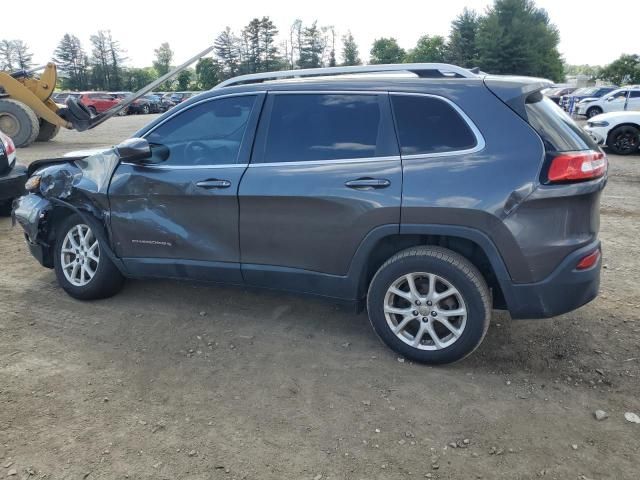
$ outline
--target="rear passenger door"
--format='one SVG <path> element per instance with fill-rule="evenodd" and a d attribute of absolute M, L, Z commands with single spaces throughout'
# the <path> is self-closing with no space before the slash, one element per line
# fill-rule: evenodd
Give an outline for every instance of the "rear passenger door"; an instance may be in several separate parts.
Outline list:
<path fill-rule="evenodd" d="M 239 192 L 241 257 L 243 276 L 247 283 L 268 286 L 274 286 L 282 276 L 294 272 L 346 275 L 353 257 L 359 245 L 369 232 L 382 225 L 399 226 L 402 179 L 400 158 L 391 118 L 388 94 L 372 92 L 293 92 L 277 91 L 268 93 L 258 129 L 251 162 L 241 182 Z"/>

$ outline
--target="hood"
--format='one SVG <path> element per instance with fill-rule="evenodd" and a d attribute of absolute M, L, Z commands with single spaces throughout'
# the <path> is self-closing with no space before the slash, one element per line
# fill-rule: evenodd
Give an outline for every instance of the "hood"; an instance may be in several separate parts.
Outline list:
<path fill-rule="evenodd" d="M 597 97 L 583 97 L 585 98 L 581 98 L 580 102 L 582 102 L 586 103 L 594 101 L 600 99 Z"/>
<path fill-rule="evenodd" d="M 615 112 L 603 113 L 590 118 L 588 122 L 599 121 L 616 121 L 620 120 L 624 121 L 631 120 L 640 123 L 640 111 L 617 111 Z"/>

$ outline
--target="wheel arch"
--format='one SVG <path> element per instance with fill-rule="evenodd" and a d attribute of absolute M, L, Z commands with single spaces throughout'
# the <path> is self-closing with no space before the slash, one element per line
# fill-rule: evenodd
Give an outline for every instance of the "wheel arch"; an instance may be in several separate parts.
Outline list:
<path fill-rule="evenodd" d="M 50 200 L 54 207 L 47 213 L 46 228 L 46 245 L 45 243 L 46 253 L 45 258 L 47 262 L 45 266 L 53 269 L 53 251 L 58 232 L 57 226 L 61 224 L 65 219 L 74 214 L 78 215 L 91 229 L 101 243 L 101 248 L 120 271 L 124 275 L 125 270 L 119 258 L 115 256 L 111 248 L 110 236 L 104 219 L 92 212 L 91 209 L 80 208 L 75 206 L 60 199 L 52 198 Z"/>
<path fill-rule="evenodd" d="M 395 225 L 395 231 L 388 229 L 376 229 L 363 242 L 352 262 L 351 270 L 357 270 L 357 296 L 360 300 L 365 296 L 370 282 L 376 272 L 385 261 L 393 255 L 404 249 L 417 246 L 438 246 L 447 248 L 465 257 L 478 268 L 493 293 L 494 308 L 507 308 L 509 303 L 511 279 L 505 264 L 496 247 L 489 237 L 482 232 L 472 228 L 452 225 L 403 225 L 400 231 Z"/>

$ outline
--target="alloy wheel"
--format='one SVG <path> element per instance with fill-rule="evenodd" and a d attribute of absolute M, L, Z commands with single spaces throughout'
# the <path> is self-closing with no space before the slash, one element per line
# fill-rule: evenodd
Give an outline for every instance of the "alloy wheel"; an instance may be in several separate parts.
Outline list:
<path fill-rule="evenodd" d="M 404 275 L 395 280 L 387 290 L 384 300 L 384 314 L 388 325 L 392 332 L 402 341 L 408 345 L 421 350 L 440 350 L 448 347 L 455 343 L 461 336 L 465 328 L 467 319 L 467 309 L 462 295 L 459 290 L 443 277 L 428 272 L 419 272 Z"/>
<path fill-rule="evenodd" d="M 99 244 L 97 239 L 90 228 L 84 224 L 78 224 L 68 231 L 63 241 L 61 251 L 61 261 L 62 271 L 66 279 L 74 286 L 85 286 L 93 279 L 97 271 L 100 260 L 100 255 Z"/>

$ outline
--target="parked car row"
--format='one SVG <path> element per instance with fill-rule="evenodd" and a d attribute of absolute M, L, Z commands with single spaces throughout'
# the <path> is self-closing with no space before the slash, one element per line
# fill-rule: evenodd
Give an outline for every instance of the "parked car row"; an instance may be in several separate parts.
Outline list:
<path fill-rule="evenodd" d="M 201 92 L 185 91 L 183 92 L 154 92 L 146 95 L 134 101 L 121 115 L 134 114 L 141 114 L 162 113 Z M 75 97 L 89 109 L 93 115 L 102 113 L 117 105 L 133 92 L 121 91 L 119 92 L 58 92 L 53 94 L 52 99 L 57 103 L 63 105 L 69 97 Z"/>
<path fill-rule="evenodd" d="M 640 85 L 633 85 L 624 87 L 610 86 L 603 86 L 579 88 L 569 87 L 552 88 L 546 91 L 545 95 L 552 100 L 560 105 L 561 108 L 573 115 L 587 117 L 588 119 L 603 113 L 623 111 L 633 111 L 640 110 Z"/>

